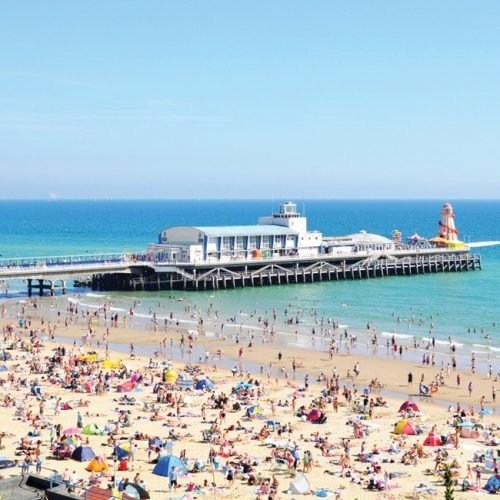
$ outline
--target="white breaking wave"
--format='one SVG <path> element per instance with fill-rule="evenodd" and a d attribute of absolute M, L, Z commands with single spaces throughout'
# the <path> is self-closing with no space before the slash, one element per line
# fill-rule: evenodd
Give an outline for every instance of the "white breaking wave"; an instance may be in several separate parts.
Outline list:
<path fill-rule="evenodd" d="M 446 345 L 448 346 L 455 345 L 455 347 L 463 347 L 463 343 L 453 342 L 453 340 L 451 344 L 450 343 L 449 341 L 437 340 L 435 340 L 435 343 L 439 345 Z M 427 337 L 423 337 L 423 340 L 427 342 L 432 342 L 432 338 Z"/>
<path fill-rule="evenodd" d="M 476 248 L 492 246 L 500 245 L 500 241 L 485 241 L 481 242 L 473 242 L 466 244 L 471 248 Z"/>
<path fill-rule="evenodd" d="M 396 338 L 411 338 L 415 337 L 413 335 L 394 333 L 387 332 L 383 332 L 382 331 L 381 336 L 386 337 L 390 337 L 394 336 Z"/>

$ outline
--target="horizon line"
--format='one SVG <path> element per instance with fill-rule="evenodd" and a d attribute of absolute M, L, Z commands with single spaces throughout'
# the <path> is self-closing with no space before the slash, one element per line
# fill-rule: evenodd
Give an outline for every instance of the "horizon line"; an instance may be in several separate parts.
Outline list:
<path fill-rule="evenodd" d="M 242 201 L 278 201 L 276 200 L 299 201 L 441 201 L 444 199 L 452 199 L 456 201 L 500 201 L 500 197 L 496 198 L 456 197 L 451 196 L 420 198 L 415 197 L 395 198 L 345 197 L 334 198 L 318 197 L 319 198 L 297 197 L 290 196 L 282 198 L 268 197 L 256 197 L 240 198 L 236 197 L 226 198 L 209 197 L 205 198 L 195 197 L 191 198 L 187 197 L 171 198 L 136 198 L 102 197 L 48 198 L 42 198 L 38 197 L 30 198 L 14 198 L 0 197 L 0 202 L 29 201 L 44 201 L 48 202 L 69 201 L 111 201 L 127 201 L 131 202 L 144 201 Z"/>

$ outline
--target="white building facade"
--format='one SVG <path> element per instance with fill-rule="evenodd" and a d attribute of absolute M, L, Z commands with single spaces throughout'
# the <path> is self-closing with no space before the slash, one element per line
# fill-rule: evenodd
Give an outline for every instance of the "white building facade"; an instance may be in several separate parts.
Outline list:
<path fill-rule="evenodd" d="M 280 206 L 280 211 L 270 216 L 259 218 L 258 225 L 238 226 L 177 226 L 166 229 L 160 233 L 158 244 L 150 245 L 148 249 L 154 260 L 159 261 L 200 263 L 206 263 L 243 260 L 252 260 L 281 257 L 315 257 L 321 255 L 322 235 L 319 231 L 307 231 L 307 219 L 299 214 L 295 203 L 287 202 Z"/>

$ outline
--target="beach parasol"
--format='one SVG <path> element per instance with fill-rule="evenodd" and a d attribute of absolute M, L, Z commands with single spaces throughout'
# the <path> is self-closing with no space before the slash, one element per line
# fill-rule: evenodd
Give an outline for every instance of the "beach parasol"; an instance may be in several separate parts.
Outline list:
<path fill-rule="evenodd" d="M 81 430 L 73 427 L 74 428 L 69 428 L 63 431 L 63 435 L 64 434 L 68 436 L 75 435 L 79 435 L 81 434 Z"/>

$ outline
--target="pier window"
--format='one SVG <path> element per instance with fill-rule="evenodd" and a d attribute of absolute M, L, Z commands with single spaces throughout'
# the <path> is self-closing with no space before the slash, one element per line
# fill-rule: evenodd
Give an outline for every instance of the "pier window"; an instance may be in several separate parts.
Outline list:
<path fill-rule="evenodd" d="M 271 247 L 271 236 L 269 236 L 265 235 L 267 236 L 262 236 L 261 243 L 261 247 L 262 249 L 266 249 Z"/>
<path fill-rule="evenodd" d="M 236 239 L 236 249 L 240 249 L 238 250 L 244 249 L 244 237 L 242 236 L 237 236 Z"/>
<path fill-rule="evenodd" d="M 222 250 L 230 250 L 231 248 L 231 237 L 223 237 L 222 240 Z"/>
<path fill-rule="evenodd" d="M 258 245 L 257 236 L 249 236 L 248 247 L 250 249 L 257 249 L 258 247 Z"/>

